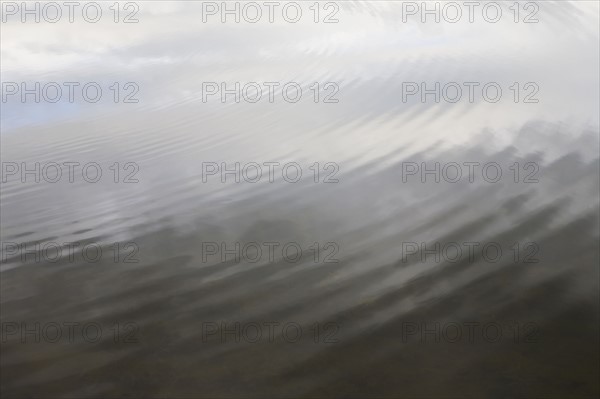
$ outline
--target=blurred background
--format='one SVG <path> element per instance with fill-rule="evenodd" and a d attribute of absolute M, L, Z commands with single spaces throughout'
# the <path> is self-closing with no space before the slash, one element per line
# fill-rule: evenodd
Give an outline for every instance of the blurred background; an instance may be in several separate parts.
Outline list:
<path fill-rule="evenodd" d="M 241 18 L 224 15 L 222 2 L 141 1 L 113 3 L 99 1 L 103 17 L 91 24 L 75 9 L 73 23 L 64 14 L 56 24 L 45 21 L 42 1 L 40 22 L 3 2 L 1 32 L 1 222 L 0 317 L 2 325 L 1 388 L 2 397 L 192 397 L 599 397 L 599 299 L 599 4 L 593 1 L 481 2 L 470 23 L 466 6 L 458 2 L 463 17 L 454 24 L 446 2 L 427 2 L 431 10 L 439 6 L 439 23 L 416 3 L 391 1 L 297 2 L 302 14 L 294 24 L 283 17 L 284 1 L 274 11 L 271 23 L 264 2 L 255 2 L 264 15 L 255 24 L 247 2 L 226 2 Z M 271 162 L 298 165 L 303 175 L 295 183 L 277 167 L 271 180 L 265 166 L 260 179 L 222 171 Z M 279 86 L 255 103 L 229 93 L 222 102 L 221 83 L 230 90 L 251 82 L 276 82 Z M 454 81 L 464 89 L 460 101 L 408 94 L 406 89 L 442 87 Z M 52 103 L 54 86 L 39 98 L 14 91 L 54 82 L 63 87 L 63 97 Z M 478 245 L 473 256 L 459 258 L 438 249 L 452 243 Z M 294 342 L 277 326 L 271 341 L 264 323 L 299 326 L 302 335 Z M 429 173 L 437 165 L 463 165 L 461 180 Z M 278 243 L 272 257 L 236 250 L 253 244 Z M 286 101 L 281 88 L 293 81 L 303 90 L 298 102 Z M 103 90 L 97 102 L 86 101 L 81 88 L 92 81 Z M 480 166 L 470 172 L 464 163 L 495 164 L 503 175 L 483 175 Z M 498 102 L 487 101 L 481 88 L 491 82 L 503 90 Z M 251 343 L 244 325 L 261 325 L 263 337 Z M 92 340 L 80 328 L 90 322 L 100 326 L 102 333 Z M 292 262 L 280 248 L 289 243 L 303 251 Z M 482 325 L 501 326 L 498 340 L 481 332 Z M 463 325 L 461 338 L 450 338 L 443 326 Z M 479 249 L 491 243 L 503 251 L 492 259 Z M 51 322 L 63 326 L 61 339 L 49 339 Z M 70 102 L 63 82 L 79 83 Z M 71 341 L 64 323 L 79 323 Z M 467 338 L 469 322 L 478 324 L 474 340 Z M 472 102 L 464 82 L 477 82 Z"/>

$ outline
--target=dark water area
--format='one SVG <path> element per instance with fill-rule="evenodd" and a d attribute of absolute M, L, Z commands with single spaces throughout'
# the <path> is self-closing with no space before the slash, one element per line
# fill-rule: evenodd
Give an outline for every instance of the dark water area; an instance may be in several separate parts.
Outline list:
<path fill-rule="evenodd" d="M 2 103 L 0 321 L 2 327 L 0 389 L 2 398 L 167 398 L 515 398 L 591 398 L 600 396 L 600 237 L 599 8 L 597 2 L 539 2 L 538 24 L 514 23 L 509 2 L 501 2 L 506 17 L 499 22 L 421 23 L 417 18 L 404 23 L 402 2 L 338 2 L 337 24 L 315 24 L 309 16 L 298 23 L 201 23 L 201 2 L 139 2 L 139 23 L 126 26 L 111 23 L 2 24 L 2 81 L 57 81 L 136 82 L 138 103 L 97 102 L 24 103 L 14 99 Z M 298 101 L 221 102 L 218 95 L 203 103 L 203 82 L 256 82 L 299 82 L 305 95 Z M 481 82 L 497 82 L 504 94 L 501 101 L 421 101 L 418 95 L 402 101 L 407 82 Z M 538 85 L 537 102 L 513 101 L 513 83 Z M 336 102 L 323 103 L 326 82 L 337 83 Z M 61 164 L 62 177 L 52 183 L 56 171 L 48 164 Z M 313 82 L 320 82 L 319 102 L 314 102 Z M 67 163 L 77 163 L 71 180 Z M 97 166 L 82 174 L 82 164 Z M 266 165 L 277 162 L 272 175 Z"/>

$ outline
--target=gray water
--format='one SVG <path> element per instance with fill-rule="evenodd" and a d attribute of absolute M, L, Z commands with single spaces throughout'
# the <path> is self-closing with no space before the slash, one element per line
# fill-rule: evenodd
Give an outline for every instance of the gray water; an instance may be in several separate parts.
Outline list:
<path fill-rule="evenodd" d="M 1 26 L 1 82 L 47 83 L 52 82 L 98 82 L 104 94 L 97 103 L 62 98 L 55 103 L 12 94 L 2 101 L 1 286 L 2 357 L 1 391 L 4 398 L 47 397 L 391 397 L 597 397 L 599 393 L 599 108 L 599 3 L 592 1 L 535 2 L 537 23 L 522 23 L 534 8 L 519 2 L 519 22 L 515 24 L 513 2 L 499 2 L 503 15 L 498 23 L 487 22 L 477 10 L 474 22 L 420 21 L 420 14 L 407 17 L 402 1 L 320 2 L 319 24 L 313 21 L 312 2 L 302 2 L 303 18 L 291 24 L 275 13 L 275 23 L 221 22 L 218 14 L 203 22 L 202 2 L 138 2 L 137 24 L 114 23 L 108 1 L 101 22 L 24 23 L 11 14 Z M 298 102 L 284 101 L 279 88 L 256 103 L 215 95 L 202 100 L 207 81 L 235 87 L 235 82 L 298 82 L 303 93 Z M 458 81 L 465 94 L 456 103 L 417 95 L 402 98 L 407 82 L 427 82 L 427 88 Z M 206 173 L 222 164 L 262 164 L 260 179 L 251 167 L 236 176 Z M 482 97 L 480 88 L 491 81 L 502 88 L 502 98 L 493 103 Z M 137 102 L 123 103 L 127 82 L 135 84 Z M 432 169 L 440 163 L 439 175 L 411 173 L 414 166 Z M 95 163 L 103 174 L 96 183 L 95 168 L 83 175 L 81 165 Z M 462 82 L 478 82 L 472 103 Z M 484 174 L 479 165 L 470 173 L 464 163 L 495 166 Z M 118 104 L 113 99 L 112 83 L 122 85 Z M 263 163 L 279 162 L 271 179 Z M 62 176 L 53 183 L 56 172 L 51 163 L 62 165 Z M 64 162 L 76 162 L 72 181 Z M 455 164 L 462 165 L 462 177 L 454 182 Z M 333 10 L 336 23 L 320 23 Z M 77 323 L 71 340 L 65 323 Z M 319 102 L 315 102 L 313 83 L 319 82 Z M 280 165 L 296 163 L 284 176 Z M 519 101 L 510 87 L 519 84 Z M 465 256 L 471 242 L 474 256 Z"/>

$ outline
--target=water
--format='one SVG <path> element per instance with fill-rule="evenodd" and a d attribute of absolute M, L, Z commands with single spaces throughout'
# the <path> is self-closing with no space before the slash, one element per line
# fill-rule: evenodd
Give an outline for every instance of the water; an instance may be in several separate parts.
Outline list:
<path fill-rule="evenodd" d="M 476 12 L 474 23 L 420 23 L 419 14 L 408 18 L 401 2 L 320 3 L 320 21 L 333 11 L 338 23 L 314 23 L 312 2 L 302 3 L 303 18 L 293 25 L 283 19 L 221 24 L 218 14 L 202 22 L 202 2 L 138 2 L 137 24 L 114 23 L 107 2 L 101 22 L 22 23 L 13 15 L 2 26 L 2 83 L 95 82 L 104 90 L 98 103 L 63 98 L 55 103 L 11 96 L 2 105 L 2 263 L 1 268 L 2 396 L 12 397 L 598 397 L 599 317 L 599 8 L 597 2 L 538 2 L 537 23 L 521 23 L 532 10 L 520 3 L 519 23 L 514 23 L 512 2 L 502 2 L 503 19 L 491 24 Z M 253 85 L 236 104 L 234 93 L 221 102 L 220 92 L 203 100 L 207 81 L 233 88 L 236 82 L 278 82 L 272 103 L 266 94 L 253 104 Z M 456 81 L 463 91 L 461 101 L 449 102 L 453 87 L 436 103 L 434 94 L 402 96 L 423 82 L 430 88 Z M 298 102 L 286 101 L 279 89 L 287 82 L 297 82 L 303 93 Z M 498 102 L 487 101 L 480 89 L 490 81 L 503 89 Z M 466 82 L 479 83 L 470 102 Z M 114 82 L 119 82 L 119 103 L 114 103 Z M 64 323 L 76 323 L 72 340 Z M 57 324 L 62 336 L 52 343 Z"/>

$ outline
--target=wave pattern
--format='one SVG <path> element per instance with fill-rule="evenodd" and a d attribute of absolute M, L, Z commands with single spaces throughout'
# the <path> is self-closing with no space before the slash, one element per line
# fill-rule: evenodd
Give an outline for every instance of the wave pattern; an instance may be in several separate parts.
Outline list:
<path fill-rule="evenodd" d="M 106 328 L 117 323 L 135 322 L 137 343 L 116 343 L 111 332 L 92 344 L 77 336 L 74 342 L 22 344 L 19 335 L 2 335 L 2 397 L 526 397 L 589 397 L 598 396 L 600 219 L 598 4 L 590 2 L 543 2 L 538 24 L 435 24 L 403 23 L 401 2 L 341 2 L 337 25 L 200 24 L 198 3 L 147 2 L 131 36 L 99 26 L 85 26 L 82 35 L 56 47 L 54 40 L 70 28 L 58 25 L 32 45 L 15 24 L 3 25 L 2 80 L 136 81 L 141 88 L 139 104 L 85 104 L 57 109 L 56 104 L 2 104 L 2 162 L 26 163 L 96 162 L 104 166 L 133 162 L 139 167 L 134 184 L 116 184 L 109 178 L 92 184 L 77 176 L 73 182 L 23 182 L 17 174 L 2 183 L 2 243 L 16 242 L 28 247 L 51 242 L 99 243 L 107 254 L 115 243 L 136 245 L 138 263 L 116 263 L 108 256 L 95 263 L 78 261 L 38 262 L 2 247 L 1 323 L 98 323 Z M 535 82 L 541 87 L 539 103 L 462 103 L 402 101 L 403 82 L 437 82 Z M 407 324 L 462 323 L 536 324 L 536 343 L 443 341 L 427 344 L 404 336 Z M 270 81 L 299 83 L 308 94 L 296 103 L 201 102 L 202 81 L 233 82 Z M 203 181 L 202 162 L 298 162 L 309 175 L 296 184 L 283 181 L 238 182 Z M 502 164 L 504 178 L 496 183 L 465 177 L 456 183 L 402 177 L 407 165 L 473 162 Z M 206 324 L 297 323 L 305 334 L 296 344 L 280 340 L 253 343 L 218 340 L 222 330 L 206 339 Z M 296 242 L 304 250 L 297 261 L 205 258 L 205 243 Z M 498 262 L 490 262 L 479 252 L 469 261 L 405 258 L 407 244 L 494 242 L 506 251 Z M 316 162 L 337 164 L 336 184 L 314 184 L 309 167 Z M 315 82 L 336 82 L 338 103 L 314 103 L 310 86 Z M 536 243 L 536 263 L 514 262 L 512 247 L 516 243 Z M 510 165 L 537 164 L 536 183 L 514 182 Z M 313 262 L 315 242 L 326 255 L 326 243 L 336 243 L 335 263 Z M 325 342 L 314 326 L 336 325 L 335 343 Z M 22 65 L 28 54 L 46 62 Z"/>

